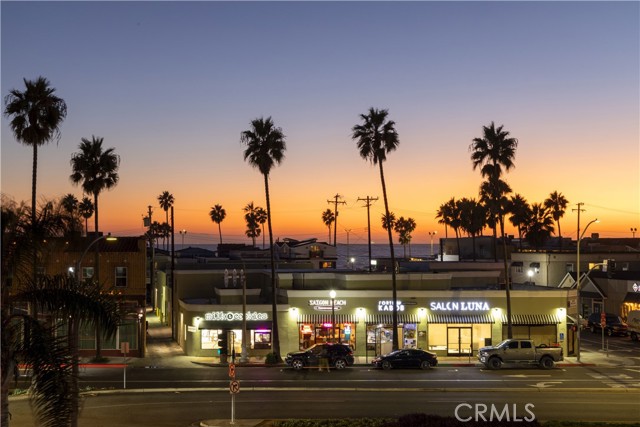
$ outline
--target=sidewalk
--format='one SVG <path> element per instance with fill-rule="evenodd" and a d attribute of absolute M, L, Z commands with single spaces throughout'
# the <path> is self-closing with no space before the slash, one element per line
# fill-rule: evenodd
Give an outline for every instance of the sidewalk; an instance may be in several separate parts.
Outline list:
<path fill-rule="evenodd" d="M 227 366 L 227 363 L 221 364 L 218 356 L 204 357 L 186 356 L 179 345 L 172 340 L 170 327 L 163 325 L 155 314 L 149 313 L 147 318 L 149 325 L 147 340 L 147 349 L 145 358 L 127 358 L 128 366 L 150 369 L 168 367 L 202 367 Z M 610 356 L 607 352 L 582 350 L 580 363 L 575 356 L 566 356 L 564 361 L 557 363 L 556 367 L 585 366 L 601 366 L 605 367 L 628 366 L 634 365 L 633 360 L 615 356 Z M 473 366 L 481 366 L 475 357 L 444 357 L 440 356 L 438 366 L 452 366 L 456 367 Z M 263 358 L 252 358 L 246 363 L 240 363 L 238 356 L 235 363 L 240 366 L 266 366 Z M 369 366 L 374 355 L 366 357 L 357 355 L 354 365 Z M 123 358 L 115 357 L 109 359 L 108 365 L 122 366 Z M 86 368 L 93 365 L 87 360 L 81 361 Z"/>

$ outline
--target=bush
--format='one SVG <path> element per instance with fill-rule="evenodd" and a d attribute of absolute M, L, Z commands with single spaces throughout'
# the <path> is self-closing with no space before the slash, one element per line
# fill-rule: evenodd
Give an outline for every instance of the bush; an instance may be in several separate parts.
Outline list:
<path fill-rule="evenodd" d="M 537 420 L 529 421 L 476 421 L 471 420 L 467 422 L 460 421 L 454 417 L 444 417 L 436 415 L 429 415 L 422 413 L 406 414 L 400 417 L 396 420 L 386 423 L 381 427 L 471 427 L 539 427 L 540 425 Z"/>
<path fill-rule="evenodd" d="M 279 363 L 279 361 L 277 355 L 274 353 L 268 353 L 266 356 L 265 363 L 269 365 L 274 365 Z"/>

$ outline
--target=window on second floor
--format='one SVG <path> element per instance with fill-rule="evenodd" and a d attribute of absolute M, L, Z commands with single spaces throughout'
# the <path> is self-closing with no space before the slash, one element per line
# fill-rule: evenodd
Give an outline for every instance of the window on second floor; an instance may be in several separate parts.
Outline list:
<path fill-rule="evenodd" d="M 115 267 L 115 286 L 118 287 L 126 287 L 127 285 L 127 267 Z"/>
<path fill-rule="evenodd" d="M 81 276 L 82 279 L 88 279 L 93 278 L 94 274 L 94 267 L 82 267 Z"/>

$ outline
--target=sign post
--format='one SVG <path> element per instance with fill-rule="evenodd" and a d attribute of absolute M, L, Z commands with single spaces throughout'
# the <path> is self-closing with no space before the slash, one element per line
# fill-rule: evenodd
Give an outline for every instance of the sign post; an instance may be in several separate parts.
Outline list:
<path fill-rule="evenodd" d="M 601 312 L 601 320 L 600 318 L 602 337 L 602 351 L 606 350 L 605 349 L 605 338 L 606 318 L 606 314 L 603 310 L 603 312 Z"/>
<path fill-rule="evenodd" d="M 229 384 L 229 388 L 231 396 L 231 419 L 230 424 L 235 424 L 235 394 L 239 393 L 240 387 L 239 382 L 235 378 L 235 364 L 230 362 L 228 369 L 229 376 L 231 380 Z"/>
<path fill-rule="evenodd" d="M 123 372 L 123 388 L 126 389 L 126 373 L 127 359 L 127 355 L 129 351 L 129 342 L 124 341 L 120 343 L 120 349 L 123 354 L 124 365 Z"/>

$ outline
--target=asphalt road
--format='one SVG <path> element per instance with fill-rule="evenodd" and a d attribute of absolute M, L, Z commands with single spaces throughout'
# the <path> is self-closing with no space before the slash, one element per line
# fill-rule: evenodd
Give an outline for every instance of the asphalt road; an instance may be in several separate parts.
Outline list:
<path fill-rule="evenodd" d="M 422 412 L 464 418 L 474 417 L 476 413 L 485 410 L 484 415 L 489 418 L 492 405 L 498 413 L 504 414 L 505 406 L 510 417 L 522 418 L 533 416 L 540 420 L 622 421 L 637 422 L 640 417 L 640 394 L 625 392 L 603 393 L 533 390 L 515 393 L 509 391 L 487 393 L 470 391 L 458 392 L 375 391 L 242 391 L 237 395 L 235 408 L 236 418 L 266 419 L 303 418 L 392 417 L 409 413 Z M 231 400 L 228 392 L 141 392 L 87 395 L 80 421 L 80 427 L 122 426 L 141 427 L 183 427 L 195 425 L 201 420 L 230 418 Z M 12 427 L 34 426 L 28 404 L 25 400 L 11 403 Z"/>

